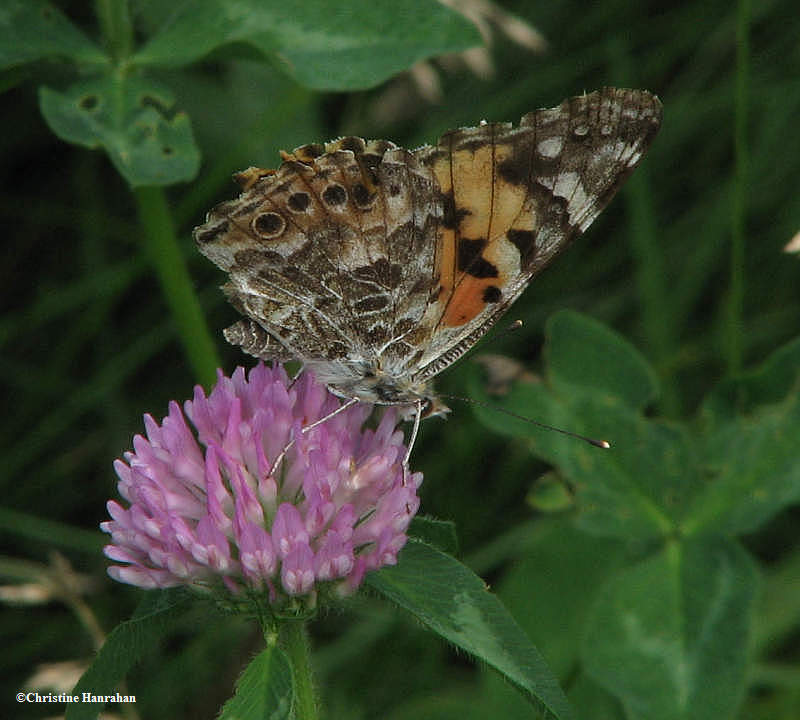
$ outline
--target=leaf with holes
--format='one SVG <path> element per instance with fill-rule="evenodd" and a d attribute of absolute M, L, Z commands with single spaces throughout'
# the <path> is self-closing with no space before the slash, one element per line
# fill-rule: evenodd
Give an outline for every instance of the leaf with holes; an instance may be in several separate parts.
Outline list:
<path fill-rule="evenodd" d="M 174 100 L 170 92 L 149 80 L 141 78 L 100 77 L 74 84 L 61 93 L 43 86 L 39 95 L 41 111 L 51 129 L 61 139 L 91 148 L 103 147 L 114 165 L 131 186 L 164 185 L 191 180 L 199 169 L 200 153 L 195 144 L 188 116 L 173 110 Z"/>

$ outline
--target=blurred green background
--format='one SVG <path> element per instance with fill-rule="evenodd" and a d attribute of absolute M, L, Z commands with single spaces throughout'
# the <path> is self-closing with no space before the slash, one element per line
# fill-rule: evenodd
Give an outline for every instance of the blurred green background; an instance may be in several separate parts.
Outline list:
<path fill-rule="evenodd" d="M 488 39 L 486 50 L 434 58 L 368 89 L 346 92 L 318 91 L 298 83 L 282 61 L 230 44 L 186 68 L 153 68 L 148 76 L 173 91 L 176 109 L 186 112 L 202 159 L 196 178 L 160 190 L 130 188 L 104 153 L 63 142 L 51 132 L 40 113 L 37 89 L 42 83 L 60 92 L 78 77 L 72 64 L 53 57 L 4 69 L 0 145 L 3 304 L 0 322 L 4 430 L 0 455 L 0 568 L 9 588 L 0 619 L 3 717 L 44 717 L 52 708 L 16 704 L 12 697 L 45 664 L 87 660 L 97 637 L 130 615 L 142 593 L 107 579 L 98 524 L 106 518 L 105 501 L 116 494 L 112 461 L 128 449 L 146 411 L 162 418 L 170 399 L 186 400 L 200 378 L 186 351 L 150 255 L 159 251 L 142 227 L 166 207 L 225 372 L 252 361 L 224 343 L 220 331 L 237 318 L 218 289 L 224 277 L 194 249 L 190 234 L 213 204 L 236 195 L 230 174 L 251 165 L 276 167 L 280 150 L 348 134 L 389 139 L 412 149 L 451 129 L 485 120 L 516 121 L 526 112 L 605 85 L 640 87 L 658 93 L 664 105 L 664 125 L 645 161 L 619 196 L 586 233 L 532 284 L 507 317 L 524 319 L 524 327 L 489 347 L 540 372 L 544 321 L 562 307 L 581 311 L 612 327 L 638 348 L 657 371 L 662 393 L 648 414 L 692 423 L 702 397 L 721 379 L 756 365 L 797 335 L 800 324 L 800 259 L 782 250 L 800 228 L 800 13 L 792 0 L 755 2 L 745 23 L 730 2 L 563 2 L 471 4 Z M 469 406 L 454 401 L 451 418 L 424 422 L 412 465 L 425 474 L 422 511 L 457 523 L 463 560 L 492 585 L 528 632 L 587 718 L 624 718 L 631 710 L 586 677 L 576 659 L 580 614 L 624 554 L 618 541 L 588 537 L 571 528 L 571 509 L 549 513 L 524 501 L 535 481 L 548 470 L 524 441 L 497 435 L 477 420 Z M 504 684 L 385 604 L 361 597 L 346 611 L 325 616 L 313 625 L 317 674 L 328 717 L 369 718 L 531 717 L 531 711 Z M 755 623 L 753 664 L 738 717 L 776 720 L 800 714 L 800 515 L 794 506 L 742 539 L 763 572 Z M 261 642 L 254 626 L 197 608 L 128 679 L 140 718 L 211 718 L 230 693 L 234 679 Z M 130 2 L 137 45 L 169 20 L 155 2 Z M 482 370 L 468 358 L 438 379 L 441 391 L 465 396 Z M 61 2 L 56 5 L 92 39 L 101 36 L 93 4 Z M 349 21 L 358 24 L 361 4 L 353 2 Z"/>

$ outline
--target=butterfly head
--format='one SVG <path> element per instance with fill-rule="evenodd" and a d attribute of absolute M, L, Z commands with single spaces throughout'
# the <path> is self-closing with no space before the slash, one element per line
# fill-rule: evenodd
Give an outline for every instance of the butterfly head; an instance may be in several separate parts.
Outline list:
<path fill-rule="evenodd" d="M 446 416 L 451 410 L 436 395 L 429 379 L 421 381 L 402 373 L 395 374 L 381 367 L 380 363 L 371 363 L 368 367 L 361 364 L 357 367 L 348 367 L 349 372 L 330 372 L 332 366 L 328 363 L 307 362 L 306 366 L 337 395 L 343 398 L 356 398 L 369 404 L 398 406 L 405 418 L 411 418 L 420 413 L 423 418 L 435 416 Z"/>

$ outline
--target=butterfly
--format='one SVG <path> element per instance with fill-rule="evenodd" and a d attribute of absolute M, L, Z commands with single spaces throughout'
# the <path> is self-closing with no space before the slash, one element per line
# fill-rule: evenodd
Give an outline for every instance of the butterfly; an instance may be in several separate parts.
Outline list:
<path fill-rule="evenodd" d="M 657 97 L 647 91 L 607 88 L 526 114 L 516 128 L 509 123 L 487 123 L 446 132 L 435 144 L 410 151 L 387 141 L 346 137 L 324 144 L 308 144 L 283 155 L 278 170 L 251 168 L 234 176 L 243 190 L 238 198 L 216 206 L 193 234 L 201 252 L 230 276 L 223 292 L 244 318 L 224 331 L 228 341 L 256 357 L 278 361 L 298 360 L 334 393 L 351 401 L 402 406 L 416 413 L 415 432 L 421 416 L 448 412 L 431 387 L 433 378 L 469 350 L 509 308 L 536 275 L 597 217 L 640 161 L 661 125 L 662 107 Z"/>

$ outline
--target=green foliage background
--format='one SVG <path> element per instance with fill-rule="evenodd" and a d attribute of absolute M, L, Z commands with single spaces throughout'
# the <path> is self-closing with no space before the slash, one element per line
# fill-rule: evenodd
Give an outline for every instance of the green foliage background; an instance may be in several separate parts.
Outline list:
<path fill-rule="evenodd" d="M 423 512 L 456 522 L 463 562 L 487 579 L 550 665 L 581 718 L 796 718 L 800 712 L 800 574 L 798 408 L 800 263 L 781 249 L 800 228 L 800 133 L 800 15 L 790 0 L 749 3 L 508 2 L 502 6 L 536 27 L 550 42 L 546 54 L 533 54 L 494 32 L 492 79 L 479 79 L 449 62 L 434 65 L 442 86 L 440 102 L 423 101 L 404 70 L 410 63 L 479 43 L 475 30 L 434 3 L 324 2 L 135 2 L 57 3 L 9 0 L 0 11 L 0 142 L 4 263 L 0 337 L 4 403 L 0 480 L 0 571 L 9 583 L 51 582 L 57 597 L 43 605 L 3 606 L 0 717 L 42 717 L 43 706 L 15 704 L 13 697 L 40 663 L 90 658 L 94 650 L 87 606 L 106 633 L 131 615 L 143 593 L 108 581 L 98 525 L 116 488 L 111 462 L 130 446 L 145 411 L 162 417 L 169 400 L 189 397 L 194 382 L 210 383 L 217 362 L 227 371 L 248 360 L 224 344 L 219 332 L 236 317 L 217 289 L 223 278 L 194 248 L 189 233 L 214 203 L 235 195 L 230 173 L 251 165 L 276 166 L 278 150 L 347 134 L 388 138 L 414 148 L 452 127 L 508 119 L 603 85 L 643 87 L 660 95 L 665 123 L 642 167 L 594 226 L 530 287 L 511 312 L 525 327 L 490 346 L 544 377 L 543 383 L 519 382 L 507 397 L 488 397 L 482 369 L 467 358 L 443 376 L 438 387 L 614 442 L 608 453 L 457 402 L 448 422 L 426 421 L 412 465 L 425 473 Z M 369 593 L 313 624 L 314 662 L 326 717 L 448 718 L 531 717 L 532 709 L 514 688 Z M 142 719 L 214 717 L 262 640 L 251 625 L 191 605 L 126 680 Z M 63 572 L 49 562 L 55 549 L 91 581 L 83 597 L 64 591 Z"/>

